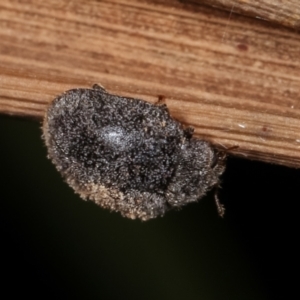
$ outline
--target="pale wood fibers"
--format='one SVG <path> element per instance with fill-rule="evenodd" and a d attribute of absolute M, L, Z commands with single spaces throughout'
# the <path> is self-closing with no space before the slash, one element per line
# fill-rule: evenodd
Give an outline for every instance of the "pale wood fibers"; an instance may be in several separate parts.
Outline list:
<path fill-rule="evenodd" d="M 272 22 L 280 24 L 291 28 L 300 29 L 300 4 L 299 0 L 190 0 L 202 4 L 204 3 L 233 12 L 239 13 L 257 18 L 263 19 Z"/>
<path fill-rule="evenodd" d="M 300 38 L 296 31 L 255 19 L 234 15 L 212 8 L 187 1 L 167 0 L 139 0 L 81 1 L 1 0 L 0 5 L 0 113 L 42 118 L 47 104 L 57 95 L 68 89 L 79 87 L 90 87 L 95 83 L 99 83 L 112 93 L 140 98 L 155 103 L 159 95 L 164 95 L 171 114 L 186 125 L 194 126 L 197 137 L 204 137 L 220 147 L 238 146 L 232 152 L 241 156 L 300 168 Z"/>

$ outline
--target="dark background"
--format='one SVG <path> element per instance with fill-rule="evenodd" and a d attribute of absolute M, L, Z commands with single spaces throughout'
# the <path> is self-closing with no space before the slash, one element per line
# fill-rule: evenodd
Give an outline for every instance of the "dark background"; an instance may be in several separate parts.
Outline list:
<path fill-rule="evenodd" d="M 15 296 L 49 299 L 228 299 L 286 299 L 294 292 L 298 294 L 298 284 L 293 274 L 297 274 L 299 227 L 299 213 L 296 207 L 300 198 L 300 170 L 235 158 L 228 158 L 228 165 L 223 177 L 220 198 L 227 208 L 224 220 L 218 217 L 212 192 L 198 203 L 188 205 L 180 211 L 173 211 L 160 218 L 146 222 L 128 220 L 119 215 L 100 208 L 90 202 L 84 202 L 67 186 L 46 156 L 46 149 L 41 139 L 41 124 L 33 121 L 0 116 L 0 198 L 1 292 L 7 295 L 3 299 L 11 299 Z"/>

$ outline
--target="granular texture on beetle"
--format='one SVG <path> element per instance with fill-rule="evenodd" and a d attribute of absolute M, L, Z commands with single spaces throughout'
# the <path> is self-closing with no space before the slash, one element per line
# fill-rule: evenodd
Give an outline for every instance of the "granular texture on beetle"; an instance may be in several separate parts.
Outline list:
<path fill-rule="evenodd" d="M 165 105 L 154 105 L 139 99 L 128 98 L 110 94 L 96 84 L 92 89 L 76 89 L 70 90 L 57 97 L 50 105 L 45 115 L 43 127 L 43 134 L 48 150 L 49 157 L 67 182 L 82 198 L 91 200 L 103 207 L 120 213 L 127 218 L 147 220 L 162 215 L 171 208 L 177 208 L 200 199 L 206 192 L 219 183 L 219 177 L 224 171 L 224 157 L 219 152 L 215 151 L 207 141 L 192 138 L 193 131 L 191 127 L 184 129 L 182 125 L 171 117 Z"/>

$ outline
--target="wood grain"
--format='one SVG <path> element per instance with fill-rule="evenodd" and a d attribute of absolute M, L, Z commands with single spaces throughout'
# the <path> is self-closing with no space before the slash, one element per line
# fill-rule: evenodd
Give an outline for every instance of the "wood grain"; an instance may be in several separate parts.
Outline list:
<path fill-rule="evenodd" d="M 149 1 L 143 0 L 79 1 L 1 0 L 0 5 L 0 113 L 32 117 L 41 119 L 47 104 L 57 95 L 68 89 L 79 87 L 90 87 L 95 83 L 101 83 L 110 93 L 141 98 L 156 103 L 158 95 L 164 95 L 171 114 L 186 125 L 194 126 L 197 137 L 204 137 L 220 147 L 239 146 L 231 151 L 240 156 L 300 168 L 300 54 L 300 36 L 294 31 L 259 20 L 233 15 L 209 7 L 189 4 L 174 0 Z"/>
<path fill-rule="evenodd" d="M 238 13 L 280 24 L 289 27 L 299 30 L 300 28 L 300 4 L 299 0 L 194 0 L 191 2 L 205 3 L 209 5 L 230 11 L 232 13 Z"/>

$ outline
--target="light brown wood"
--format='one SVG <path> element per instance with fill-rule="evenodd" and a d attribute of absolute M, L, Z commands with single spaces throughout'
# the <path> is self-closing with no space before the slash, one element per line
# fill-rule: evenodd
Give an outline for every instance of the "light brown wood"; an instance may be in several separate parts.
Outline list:
<path fill-rule="evenodd" d="M 1 0 L 0 5 L 0 113 L 42 118 L 47 104 L 57 95 L 68 89 L 79 87 L 90 87 L 95 83 L 101 84 L 111 93 L 139 98 L 155 103 L 159 95 L 164 95 L 171 114 L 186 125 L 194 126 L 198 137 L 206 138 L 219 147 L 239 146 L 232 150 L 234 154 L 249 158 L 300 168 L 300 36 L 292 30 L 255 19 L 234 15 L 204 6 L 189 4 L 174 0 L 157 1 L 125 0 L 97 1 L 81 1 Z"/>
<path fill-rule="evenodd" d="M 206 3 L 206 4 L 230 11 L 232 13 L 240 13 L 244 15 L 248 15 L 253 17 L 263 19 L 272 22 L 276 23 L 299 30 L 300 28 L 300 0 L 190 0 L 191 2 Z"/>

